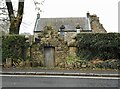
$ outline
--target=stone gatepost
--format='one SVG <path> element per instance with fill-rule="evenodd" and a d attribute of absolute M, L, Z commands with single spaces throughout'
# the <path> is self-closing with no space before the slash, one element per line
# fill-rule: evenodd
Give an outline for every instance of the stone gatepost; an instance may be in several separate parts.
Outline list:
<path fill-rule="evenodd" d="M 31 64 L 30 60 L 26 60 L 25 63 L 25 67 L 32 67 L 32 62 Z"/>
<path fill-rule="evenodd" d="M 10 58 L 6 58 L 6 67 L 12 67 L 12 59 Z"/>

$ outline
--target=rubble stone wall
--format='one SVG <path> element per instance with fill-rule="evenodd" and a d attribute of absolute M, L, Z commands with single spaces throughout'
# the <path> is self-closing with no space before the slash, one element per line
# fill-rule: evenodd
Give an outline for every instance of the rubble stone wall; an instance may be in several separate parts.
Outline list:
<path fill-rule="evenodd" d="M 43 66 L 44 64 L 44 52 L 43 54 L 44 50 L 44 49 L 40 47 L 40 45 L 38 43 L 37 45 L 33 45 L 31 52 L 32 50 L 32 62 L 33 66 Z"/>
<path fill-rule="evenodd" d="M 32 51 L 32 57 L 33 61 L 38 62 L 40 66 L 40 62 L 42 66 L 43 65 L 44 65 L 45 58 L 44 57 L 44 47 L 54 47 L 55 49 L 54 55 L 55 61 L 54 66 L 59 66 L 60 63 L 63 63 L 64 65 L 66 57 L 68 57 L 70 52 L 69 51 L 68 43 L 67 42 L 69 41 L 65 41 L 66 38 L 62 36 L 60 36 L 56 30 L 52 29 L 52 27 L 47 27 L 47 25 L 44 29 L 44 31 L 39 34 L 37 34 L 39 39 L 40 39 L 40 42 L 35 46 L 31 47 L 33 48 Z M 74 33 L 68 33 L 65 35 L 68 39 L 66 40 L 70 40 L 72 38 L 67 36 L 72 35 L 74 34 Z M 42 49 L 39 49 L 40 48 Z"/>
<path fill-rule="evenodd" d="M 64 38 L 64 42 L 65 41 L 69 42 L 72 41 L 72 36 L 73 38 L 76 34 L 76 32 L 65 32 Z"/>
<path fill-rule="evenodd" d="M 96 16 L 98 15 L 88 15 L 88 17 L 90 21 L 91 28 L 93 33 L 105 33 L 106 31 L 102 24 L 100 22 L 99 17 Z"/>

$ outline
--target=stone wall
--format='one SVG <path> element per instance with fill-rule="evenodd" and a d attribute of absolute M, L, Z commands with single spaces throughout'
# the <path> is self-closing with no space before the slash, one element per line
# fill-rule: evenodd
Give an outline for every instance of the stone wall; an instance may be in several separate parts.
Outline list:
<path fill-rule="evenodd" d="M 37 60 L 35 61 L 40 61 L 41 59 L 42 63 L 43 64 L 44 64 L 43 62 L 45 61 L 44 54 L 44 47 L 54 47 L 55 49 L 54 55 L 55 61 L 54 66 L 58 66 L 61 65 L 62 62 L 62 67 L 65 67 L 66 58 L 71 55 L 73 54 L 71 53 L 73 53 L 74 56 L 76 54 L 72 52 L 75 52 L 76 51 L 73 51 L 75 47 L 75 44 L 73 50 L 71 45 L 69 48 L 69 44 L 73 43 L 71 44 L 75 43 L 75 40 L 71 38 L 75 38 L 76 32 L 66 32 L 64 36 L 59 35 L 57 31 L 53 29 L 51 28 L 53 27 L 48 27 L 47 25 L 44 29 L 45 30 L 40 33 L 41 34 L 36 34 L 38 35 L 38 39 L 40 39 L 40 41 L 37 45 L 39 44 L 39 46 L 35 48 L 34 46 L 34 50 L 32 52 L 33 57 L 32 57 L 34 61 Z M 38 47 L 42 48 L 39 50 Z"/>
<path fill-rule="evenodd" d="M 69 47 L 69 55 L 72 56 L 76 56 L 77 47 Z"/>
<path fill-rule="evenodd" d="M 75 36 L 77 32 L 65 32 L 64 37 L 64 41 L 70 42 L 71 40 L 72 42 L 72 37 L 74 37 Z"/>
<path fill-rule="evenodd" d="M 63 41 L 62 43 L 59 43 L 61 44 L 56 47 L 55 48 L 55 66 L 59 66 L 60 63 L 63 63 L 64 65 L 66 57 L 69 55 L 69 50 L 67 44 L 66 45 Z"/>
<path fill-rule="evenodd" d="M 35 45 L 33 45 L 32 48 L 31 53 L 32 51 L 32 57 L 31 55 L 32 59 L 32 66 L 43 66 L 44 64 L 44 52 L 43 54 L 44 49 L 39 46 L 41 45 L 37 44 Z"/>
<path fill-rule="evenodd" d="M 64 61 L 63 59 L 65 58 L 64 54 L 66 54 L 68 49 L 67 50 L 67 45 L 65 41 L 64 42 L 64 37 L 61 37 L 58 33 L 56 29 L 55 31 L 52 27 L 48 26 L 45 26 L 44 29 L 45 30 L 39 33 L 35 34 L 35 38 L 36 36 L 39 40 L 39 43 L 38 41 L 35 48 L 35 46 L 33 47 L 32 56 L 33 60 L 39 62 L 39 61 L 41 62 L 41 66 L 46 66 L 45 59 L 45 52 L 44 48 L 47 47 L 54 47 L 55 49 L 54 51 L 56 52 L 52 52 L 55 54 L 53 54 L 55 59 L 55 63 L 52 64 L 56 64 L 53 66 L 57 66 L 60 62 Z"/>
<path fill-rule="evenodd" d="M 77 33 L 75 32 L 65 32 L 64 39 L 64 40 L 67 44 L 67 46 L 74 47 L 75 47 L 75 40 Z"/>
<path fill-rule="evenodd" d="M 87 13 L 87 17 L 88 17 L 90 21 L 90 25 L 93 33 L 105 33 L 106 31 L 102 24 L 100 22 L 99 17 L 96 16 L 98 15 L 93 14 L 95 15 L 89 15 L 91 14 Z"/>

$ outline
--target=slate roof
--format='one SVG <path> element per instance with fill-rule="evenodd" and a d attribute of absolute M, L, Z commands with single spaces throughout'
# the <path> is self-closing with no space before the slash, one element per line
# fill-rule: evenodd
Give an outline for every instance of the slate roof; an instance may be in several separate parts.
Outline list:
<path fill-rule="evenodd" d="M 35 32 L 40 31 L 42 31 L 45 26 L 52 26 L 53 28 L 54 29 L 59 30 L 61 25 L 64 25 L 65 26 L 65 30 L 72 30 L 70 31 L 76 30 L 76 26 L 79 25 L 84 29 L 82 30 L 89 30 L 88 20 L 87 17 L 81 17 L 77 18 L 79 17 L 74 18 L 76 17 L 73 17 L 69 18 L 41 18 L 37 20 L 36 26 L 34 30 Z"/>

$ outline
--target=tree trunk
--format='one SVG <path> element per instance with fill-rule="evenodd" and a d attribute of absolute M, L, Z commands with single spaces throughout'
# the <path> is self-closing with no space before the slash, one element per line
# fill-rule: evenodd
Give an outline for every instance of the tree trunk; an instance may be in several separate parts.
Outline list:
<path fill-rule="evenodd" d="M 22 20 L 23 14 L 24 4 L 24 0 L 19 0 L 18 8 L 17 15 L 16 17 L 15 17 L 13 8 L 11 0 L 6 0 L 6 4 L 8 11 L 10 22 L 9 33 L 12 34 L 19 34 L 20 27 Z"/>

